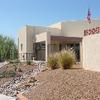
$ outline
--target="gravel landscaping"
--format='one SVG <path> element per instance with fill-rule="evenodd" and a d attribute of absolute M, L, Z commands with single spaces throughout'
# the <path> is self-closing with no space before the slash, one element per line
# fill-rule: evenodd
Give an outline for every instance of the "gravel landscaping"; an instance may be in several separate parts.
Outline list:
<path fill-rule="evenodd" d="M 58 68 L 60 69 L 50 70 L 51 69 L 46 70 L 45 64 L 44 62 L 36 62 L 34 65 L 34 67 L 26 66 L 27 67 L 22 67 L 23 71 L 22 73 L 13 78 L 8 78 L 0 79 L 4 81 L 0 82 L 0 94 L 4 94 L 5 95 L 15 97 L 17 92 L 23 93 L 23 97 L 24 96 L 30 100 L 100 100 L 100 72 L 96 72 L 80 69 L 80 66 L 76 65 L 75 68 L 71 69 L 67 69 L 65 70 Z"/>
<path fill-rule="evenodd" d="M 34 77 L 39 73 L 44 70 L 45 70 L 45 63 L 43 62 L 36 62 L 33 67 L 34 67 L 32 70 L 32 67 L 29 71 L 29 68 L 27 68 L 28 70 L 24 72 L 20 75 L 17 76 L 13 78 L 10 78 L 10 79 L 10 81 L 6 81 L 3 85 L 4 79 L 3 82 L 0 82 L 1 83 L 3 84 L 0 85 L 0 94 L 3 94 L 9 96 L 13 96 L 11 97 L 16 96 L 16 94 L 17 92 L 26 93 L 30 91 L 32 87 L 37 86 L 35 85 L 39 84 L 38 80 L 34 80 L 36 79 Z M 4 80 L 9 79 L 9 78 L 8 78 L 7 78 Z"/>
<path fill-rule="evenodd" d="M 81 69 L 69 69 L 67 70 L 58 69 L 54 70 L 48 70 L 44 72 L 42 72 L 36 76 L 36 79 L 40 81 L 40 83 L 37 87 L 33 87 L 33 88 L 30 92 L 26 93 L 24 93 L 24 97 L 25 96 L 31 100 L 100 100 L 100 72 L 96 72 L 88 71 Z"/>

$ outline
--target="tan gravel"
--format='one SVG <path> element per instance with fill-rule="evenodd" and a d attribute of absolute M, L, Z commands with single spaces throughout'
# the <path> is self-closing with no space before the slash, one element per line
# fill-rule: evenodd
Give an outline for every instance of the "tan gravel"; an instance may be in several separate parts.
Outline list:
<path fill-rule="evenodd" d="M 100 100 L 100 72 L 84 71 L 86 70 L 80 69 L 71 69 L 67 70 L 57 69 L 55 70 L 51 70 L 53 71 L 48 70 L 44 72 L 41 72 L 37 77 L 36 75 L 36 79 L 40 80 L 40 85 L 39 85 L 35 88 L 33 88 L 31 92 L 26 94 L 23 94 L 28 98 L 30 99 L 28 100 Z"/>

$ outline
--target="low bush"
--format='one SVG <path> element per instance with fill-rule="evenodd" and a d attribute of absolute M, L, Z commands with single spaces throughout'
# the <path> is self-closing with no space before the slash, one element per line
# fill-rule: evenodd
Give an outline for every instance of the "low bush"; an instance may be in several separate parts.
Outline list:
<path fill-rule="evenodd" d="M 58 59 L 56 54 L 51 54 L 48 58 L 47 66 L 52 69 L 56 69 L 58 66 Z"/>
<path fill-rule="evenodd" d="M 15 71 L 10 70 L 10 71 L 6 73 L 5 77 L 15 77 L 16 75 Z"/>
<path fill-rule="evenodd" d="M 16 59 L 17 60 L 9 60 L 9 63 L 14 64 L 16 63 L 20 63 L 20 60 Z"/>
<path fill-rule="evenodd" d="M 59 55 L 59 62 L 58 62 L 60 67 L 63 69 L 68 69 L 72 68 L 73 64 L 76 62 L 76 58 L 75 53 L 74 51 L 69 49 L 70 50 L 65 50 L 61 51 L 61 53 Z"/>
<path fill-rule="evenodd" d="M 19 72 L 22 72 L 22 69 L 20 67 L 16 70 Z"/>
<path fill-rule="evenodd" d="M 5 77 L 5 73 L 3 72 L 1 73 L 0 74 L 0 78 L 4 78 Z"/>
<path fill-rule="evenodd" d="M 27 65 L 31 65 L 32 62 L 29 60 L 27 60 Z"/>
<path fill-rule="evenodd" d="M 13 64 L 14 70 L 15 71 L 17 71 L 17 67 L 19 67 L 15 64 Z"/>
<path fill-rule="evenodd" d="M 37 81 L 35 78 L 36 77 L 30 77 L 29 82 L 29 83 L 33 83 Z"/>
<path fill-rule="evenodd" d="M 4 78 L 7 77 L 5 78 L 14 77 L 16 76 L 16 73 L 13 71 L 11 70 L 9 71 L 5 72 L 7 71 L 5 71 L 1 73 L 0 74 L 0 78 Z"/>
<path fill-rule="evenodd" d="M 76 61 L 76 56 L 74 50 L 73 50 L 67 49 L 69 50 L 62 50 L 61 52 L 53 54 L 48 57 L 48 62 L 47 63 L 48 67 L 52 69 L 57 69 L 55 68 L 61 67 L 63 69 L 68 69 L 72 68 L 73 65 Z"/>

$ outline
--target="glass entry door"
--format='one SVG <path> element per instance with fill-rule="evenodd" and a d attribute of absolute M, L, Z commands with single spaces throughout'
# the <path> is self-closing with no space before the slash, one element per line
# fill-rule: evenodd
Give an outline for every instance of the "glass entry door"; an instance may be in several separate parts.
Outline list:
<path fill-rule="evenodd" d="M 67 48 L 73 49 L 75 52 L 77 61 L 79 62 L 80 60 L 80 44 L 78 43 L 68 43 L 67 46 Z"/>
<path fill-rule="evenodd" d="M 38 42 L 40 43 L 35 43 L 33 47 L 33 51 L 35 52 L 33 52 L 35 59 L 35 60 L 39 60 L 44 61 L 45 59 L 45 42 Z"/>

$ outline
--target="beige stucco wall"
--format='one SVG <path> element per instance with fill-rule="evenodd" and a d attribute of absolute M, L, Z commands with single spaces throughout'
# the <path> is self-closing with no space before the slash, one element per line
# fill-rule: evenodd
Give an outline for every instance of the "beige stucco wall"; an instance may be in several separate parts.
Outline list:
<path fill-rule="evenodd" d="M 62 30 L 61 30 L 63 35 L 69 37 L 67 36 L 72 37 L 82 37 L 83 33 L 83 26 L 84 26 L 82 22 L 84 21 L 65 21 L 67 22 L 62 22 Z"/>
<path fill-rule="evenodd" d="M 100 54 L 99 56 L 100 50 L 100 42 L 99 44 L 100 38 L 100 33 L 98 34 L 94 34 L 93 36 L 93 34 L 88 36 L 84 36 L 83 38 L 82 47 L 82 64 L 84 69 L 92 70 L 96 71 L 100 71 Z M 93 20 L 91 24 L 88 25 L 89 28 L 86 29 L 88 29 L 97 28 L 95 27 L 100 27 L 100 20 Z"/>
<path fill-rule="evenodd" d="M 27 52 L 27 44 L 26 46 L 27 42 L 27 35 L 26 31 L 27 33 L 26 29 L 27 31 L 26 27 L 26 26 L 22 28 L 19 32 L 18 46 L 19 52 L 19 60 L 24 61 L 22 60 L 24 55 L 24 59 L 26 59 L 26 55 L 25 55 Z M 21 48 L 21 43 L 23 45 L 22 47 L 22 51 Z"/>
<path fill-rule="evenodd" d="M 26 44 L 27 43 L 26 38 L 26 27 L 23 27 L 19 32 L 19 53 L 23 53 L 21 52 L 25 53 L 26 53 L 27 50 L 25 49 L 27 49 Z M 21 51 L 21 44 L 23 44 L 23 50 Z"/>
<path fill-rule="evenodd" d="M 51 36 L 61 36 L 61 30 L 57 29 L 52 29 L 48 34 Z"/>
<path fill-rule="evenodd" d="M 42 32 L 44 33 L 36 34 L 35 37 L 35 42 L 42 42 L 47 40 L 47 32 Z"/>
<path fill-rule="evenodd" d="M 47 27 L 54 28 L 61 30 L 61 22 L 57 23 L 56 23 L 49 26 Z"/>
<path fill-rule="evenodd" d="M 84 33 L 84 30 L 87 29 L 92 28 L 96 26 L 100 26 L 100 19 L 96 20 L 92 20 L 91 24 L 89 24 L 87 20 L 85 21 L 86 20 L 76 21 L 66 21 L 62 22 L 61 34 L 65 35 L 63 36 L 72 37 L 83 37 Z"/>
<path fill-rule="evenodd" d="M 25 58 L 26 61 L 26 53 L 32 53 L 33 51 L 33 38 L 35 34 L 34 29 L 32 26 L 29 26 L 27 25 L 23 27 L 19 32 L 19 58 L 20 60 L 23 59 L 23 55 Z M 23 49 L 21 52 L 21 44 L 23 44 Z"/>
<path fill-rule="evenodd" d="M 85 69 L 97 71 L 100 71 L 100 41 L 99 43 L 100 39 L 100 34 L 94 34 L 96 35 L 85 36 L 83 39 L 83 68 Z"/>
<path fill-rule="evenodd" d="M 48 27 L 36 26 L 27 26 L 29 25 L 26 26 L 27 28 L 26 32 L 27 30 L 26 35 L 27 33 L 27 45 L 26 43 L 27 47 L 27 53 L 32 53 L 33 51 L 33 44 L 34 42 L 38 42 L 45 41 L 47 37 L 46 34 L 48 33 L 45 33 L 51 29 L 46 28 Z"/>
<path fill-rule="evenodd" d="M 100 39 L 100 33 L 98 34 L 91 35 L 89 36 L 85 36 L 83 39 L 83 68 L 96 71 L 100 71 L 100 41 L 99 43 Z"/>
<path fill-rule="evenodd" d="M 25 57 L 26 60 L 26 53 L 33 53 L 33 43 L 38 42 L 40 42 L 45 41 L 46 43 L 46 45 L 50 43 L 50 38 L 49 33 L 51 30 L 51 28 L 44 27 L 38 26 L 32 26 L 26 25 L 26 26 L 22 28 L 19 32 L 19 55 L 21 53 L 25 53 L 23 54 Z M 21 52 L 21 44 L 23 44 L 23 49 Z M 47 57 L 47 52 L 48 52 L 46 49 L 46 55 Z M 21 57 L 18 58 L 21 59 Z"/>
<path fill-rule="evenodd" d="M 26 29 L 27 40 L 26 38 L 27 44 L 26 42 L 27 49 L 27 53 L 32 53 L 33 51 L 33 39 L 35 35 L 34 28 L 30 26 L 26 26 L 27 31 Z"/>

